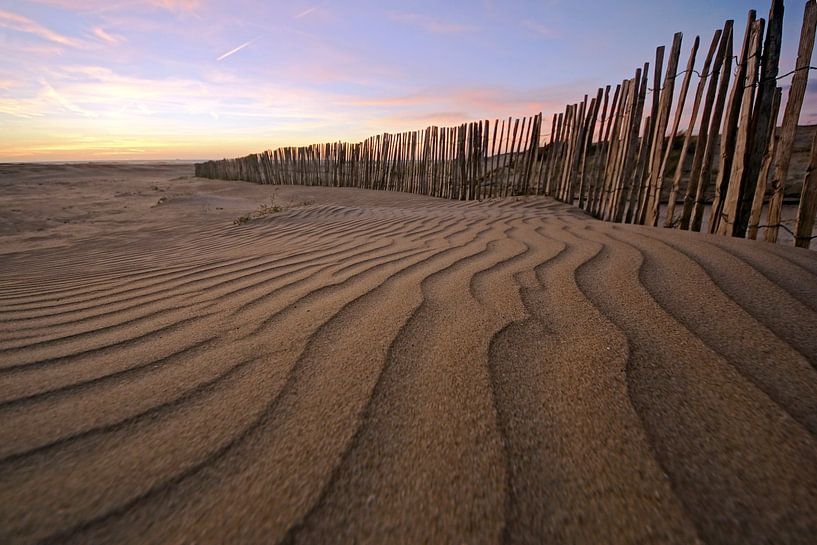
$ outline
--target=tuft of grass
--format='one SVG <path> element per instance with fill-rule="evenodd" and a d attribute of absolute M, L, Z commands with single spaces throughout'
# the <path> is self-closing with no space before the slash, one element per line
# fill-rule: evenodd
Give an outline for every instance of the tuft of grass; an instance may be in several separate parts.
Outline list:
<path fill-rule="evenodd" d="M 233 221 L 233 225 L 242 225 L 247 223 L 254 219 L 259 218 L 278 213 L 284 210 L 284 207 L 276 203 L 274 195 L 270 197 L 270 202 L 261 204 L 255 211 L 244 214 Z"/>
<path fill-rule="evenodd" d="M 247 213 L 235 219 L 233 222 L 234 225 L 241 225 L 247 223 L 252 219 L 251 214 L 252 213 Z"/>
<path fill-rule="evenodd" d="M 272 214 L 277 213 L 283 210 L 282 206 L 272 203 L 270 204 L 263 204 L 259 206 L 255 213 L 256 217 L 261 217 Z"/>

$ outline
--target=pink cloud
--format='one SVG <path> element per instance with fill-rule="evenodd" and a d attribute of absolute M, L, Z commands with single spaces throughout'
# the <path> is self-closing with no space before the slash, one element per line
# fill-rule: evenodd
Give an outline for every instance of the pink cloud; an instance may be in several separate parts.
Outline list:
<path fill-rule="evenodd" d="M 401 22 L 418 27 L 428 32 L 437 33 L 455 33 L 472 32 L 478 30 L 478 27 L 471 25 L 443 21 L 423 15 L 412 13 L 403 13 L 399 14 L 392 14 L 388 17 L 394 21 Z"/>
<path fill-rule="evenodd" d="M 396 130 L 400 128 L 400 122 L 416 125 L 420 123 L 434 124 L 439 126 L 454 125 L 470 120 L 514 116 L 530 116 L 541 112 L 546 115 L 563 110 L 565 104 L 581 94 L 585 88 L 572 86 L 561 90 L 553 96 L 547 88 L 526 90 L 497 87 L 481 87 L 467 88 L 445 87 L 424 90 L 401 96 L 340 97 L 333 104 L 343 107 L 352 106 L 370 110 L 374 113 L 388 112 L 385 117 L 373 117 L 378 126 L 384 125 Z"/>
<path fill-rule="evenodd" d="M 202 0 L 196 0 L 79 0 L 34 0 L 38 3 L 48 5 L 55 6 L 70 10 L 81 11 L 92 11 L 96 12 L 111 11 L 142 6 L 159 8 L 178 13 L 188 13 L 193 12 L 202 7 Z"/>
<path fill-rule="evenodd" d="M 8 11 L 0 10 L 0 27 L 9 29 L 14 31 L 26 33 L 34 35 L 42 39 L 61 45 L 73 47 L 80 47 L 83 45 L 81 41 L 60 34 L 46 27 L 27 17 L 14 13 Z"/>
<path fill-rule="evenodd" d="M 92 33 L 98 38 L 103 41 L 111 45 L 119 45 L 125 41 L 124 37 L 115 34 L 111 34 L 106 31 L 100 27 L 96 27 L 92 29 Z"/>
<path fill-rule="evenodd" d="M 189 12 L 198 9 L 201 5 L 201 0 L 150 0 L 150 3 L 156 6 L 161 7 L 170 11 L 179 12 Z"/>
<path fill-rule="evenodd" d="M 378 131 L 383 130 L 390 132 L 400 132 L 413 130 L 430 126 L 447 127 L 456 126 L 466 122 L 476 120 L 465 112 L 455 111 L 440 111 L 438 112 L 428 112 L 410 115 L 397 115 L 378 118 L 373 119 L 371 124 L 373 129 Z"/>
<path fill-rule="evenodd" d="M 551 106 L 555 107 L 556 103 L 550 103 L 544 99 L 545 95 L 545 90 L 520 90 L 500 88 L 481 87 L 454 89 L 446 92 L 447 99 L 454 103 L 468 106 L 477 116 L 516 115 L 528 115 L 539 112 Z"/>
<path fill-rule="evenodd" d="M 423 104 L 427 104 L 435 99 L 425 95 L 416 95 L 397 97 L 376 97 L 372 98 L 364 97 L 357 97 L 348 99 L 347 104 L 354 106 L 374 107 L 379 106 L 409 106 Z"/>

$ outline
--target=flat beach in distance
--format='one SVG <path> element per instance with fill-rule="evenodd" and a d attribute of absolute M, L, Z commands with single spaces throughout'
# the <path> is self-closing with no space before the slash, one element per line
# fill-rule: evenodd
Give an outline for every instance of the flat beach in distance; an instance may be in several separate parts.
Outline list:
<path fill-rule="evenodd" d="M 462 201 L 352 188 L 280 186 L 195 178 L 192 163 L 0 164 L 0 544 L 259 543 L 814 543 L 817 524 L 817 252 L 785 245 L 596 220 L 578 208 L 539 195 Z"/>

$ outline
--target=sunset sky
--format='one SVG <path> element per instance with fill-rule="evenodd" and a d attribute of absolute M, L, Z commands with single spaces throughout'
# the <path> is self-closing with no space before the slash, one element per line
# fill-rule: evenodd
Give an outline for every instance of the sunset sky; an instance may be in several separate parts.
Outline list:
<path fill-rule="evenodd" d="M 269 148 L 342 139 L 356 141 L 378 132 L 420 129 L 430 124 L 456 124 L 466 120 L 554 111 L 605 84 L 615 84 L 653 56 L 655 46 L 670 43 L 674 31 L 684 31 L 683 64 L 696 33 L 701 35 L 704 54 L 714 30 L 731 17 L 742 34 L 746 11 L 753 7 L 766 18 L 769 1 L 670 0 L 582 1 L 367 1 L 55 0 L 0 0 L 0 161 L 132 159 L 194 159 L 241 155 Z M 804 2 L 788 0 L 784 31 L 782 69 L 793 67 Z M 811 123 L 817 119 L 811 91 L 800 122 Z"/>

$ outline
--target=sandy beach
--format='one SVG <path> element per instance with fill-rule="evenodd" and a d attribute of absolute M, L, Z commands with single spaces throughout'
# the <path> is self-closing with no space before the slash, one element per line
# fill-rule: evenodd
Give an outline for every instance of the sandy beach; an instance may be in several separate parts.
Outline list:
<path fill-rule="evenodd" d="M 0 544 L 157 543 L 235 544 L 302 543 L 639 543 L 708 544 L 815 543 L 817 517 L 817 253 L 787 246 L 594 220 L 578 209 L 545 197 L 514 197 L 472 203 L 361 189 L 263 185 L 194 178 L 192 164 L 0 164 Z"/>

